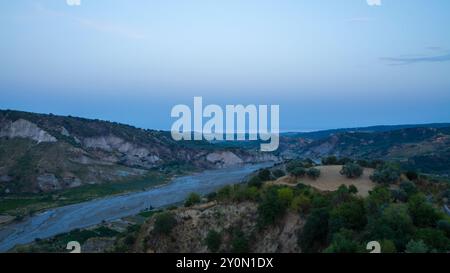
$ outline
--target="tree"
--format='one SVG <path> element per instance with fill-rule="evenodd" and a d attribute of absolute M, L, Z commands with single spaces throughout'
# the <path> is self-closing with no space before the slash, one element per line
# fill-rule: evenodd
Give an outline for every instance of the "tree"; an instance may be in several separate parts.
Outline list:
<path fill-rule="evenodd" d="M 405 252 L 408 253 L 427 253 L 429 250 L 427 245 L 421 240 L 416 241 L 412 240 L 407 243 Z"/>
<path fill-rule="evenodd" d="M 394 242 L 390 240 L 384 240 L 380 242 L 381 248 L 381 252 L 384 253 L 396 253 L 397 251 Z"/>
<path fill-rule="evenodd" d="M 263 169 L 258 172 L 258 176 L 261 181 L 267 181 L 271 180 L 271 173 L 269 169 Z"/>
<path fill-rule="evenodd" d="M 438 220 L 440 220 L 441 216 L 436 209 L 432 207 L 432 205 L 427 202 L 426 198 L 423 194 L 419 193 L 411 197 L 408 201 L 408 209 L 411 216 L 415 225 L 419 227 L 432 227 L 436 226 Z"/>
<path fill-rule="evenodd" d="M 284 171 L 280 169 L 275 170 L 273 171 L 273 175 L 275 178 L 279 178 L 282 177 L 286 175 Z"/>
<path fill-rule="evenodd" d="M 401 189 L 407 193 L 407 195 L 411 195 L 417 193 L 417 188 L 415 184 L 413 182 L 409 181 L 404 181 L 399 184 L 400 189 Z"/>
<path fill-rule="evenodd" d="M 177 222 L 173 214 L 168 212 L 162 212 L 164 213 L 157 214 L 156 217 L 154 227 L 154 231 L 157 233 L 162 234 L 169 235 L 174 227 L 176 226 Z"/>
<path fill-rule="evenodd" d="M 189 207 L 199 203 L 201 202 L 201 198 L 199 194 L 195 193 L 191 193 L 188 197 L 185 202 L 185 207 Z"/>
<path fill-rule="evenodd" d="M 384 184 L 392 184 L 397 182 L 400 178 L 400 173 L 399 169 L 391 165 L 389 165 L 385 164 L 385 165 L 378 167 L 371 176 L 370 179 L 375 182 L 377 183 Z"/>
<path fill-rule="evenodd" d="M 419 176 L 419 175 L 416 171 L 412 171 L 410 170 L 405 173 L 405 174 L 408 179 L 408 180 L 413 181 L 417 180 Z"/>
<path fill-rule="evenodd" d="M 358 244 L 354 238 L 354 233 L 350 230 L 346 229 L 342 229 L 338 232 L 333 234 L 333 238 L 331 243 L 330 246 L 323 252 L 330 253 L 356 253 L 360 251 L 362 247 Z"/>
<path fill-rule="evenodd" d="M 248 181 L 248 185 L 251 187 L 261 188 L 259 187 L 261 187 L 263 183 L 260 177 L 258 176 L 254 176 Z"/>
<path fill-rule="evenodd" d="M 319 169 L 315 168 L 309 168 L 306 173 L 309 178 L 310 176 L 310 178 L 315 180 L 316 179 L 320 176 L 321 173 Z"/>
<path fill-rule="evenodd" d="M 439 220 L 437 223 L 437 228 L 442 231 L 446 234 L 446 236 L 450 238 L 450 221 L 448 220 Z"/>
<path fill-rule="evenodd" d="M 284 188 L 278 189 L 278 194 L 277 192 L 278 198 L 286 207 L 290 205 L 293 199 L 294 195 L 293 191 L 291 188 L 285 187 Z"/>
<path fill-rule="evenodd" d="M 235 230 L 233 234 L 231 244 L 233 254 L 234 253 L 248 253 L 249 251 L 249 241 L 247 237 L 241 230 Z"/>
<path fill-rule="evenodd" d="M 392 198 L 391 193 L 387 187 L 383 186 L 376 186 L 373 190 L 369 192 L 369 196 L 367 197 L 365 201 L 368 214 L 373 215 L 377 215 L 381 214 L 382 210 L 389 204 L 390 204 Z"/>
<path fill-rule="evenodd" d="M 323 165 L 336 165 L 338 164 L 338 160 L 336 156 L 330 156 L 322 158 L 322 160 L 321 160 Z"/>
<path fill-rule="evenodd" d="M 303 177 L 306 173 L 306 169 L 302 167 L 297 167 L 293 169 L 290 173 L 292 175 L 297 178 L 299 177 Z"/>
<path fill-rule="evenodd" d="M 437 229 L 429 228 L 421 228 L 423 229 L 418 229 L 414 237 L 414 239 L 421 240 L 434 251 L 445 253 L 450 250 L 450 239 L 448 239 L 443 231 Z"/>
<path fill-rule="evenodd" d="M 358 190 L 356 186 L 352 185 L 350 185 L 348 189 L 349 191 L 349 193 L 353 194 L 357 194 L 358 192 Z"/>
<path fill-rule="evenodd" d="M 286 210 L 287 205 L 285 200 L 280 199 L 278 195 L 278 187 L 271 187 L 265 195 L 264 195 L 262 200 L 258 207 L 258 227 L 262 228 L 268 225 L 274 224 L 277 220 L 283 216 Z"/>
<path fill-rule="evenodd" d="M 205 241 L 208 248 L 211 252 L 216 252 L 219 250 L 222 243 L 222 237 L 220 233 L 214 230 L 210 230 L 207 235 Z"/>
<path fill-rule="evenodd" d="M 311 199 L 307 196 L 303 194 L 297 196 L 292 200 L 291 207 L 294 211 L 297 211 L 301 213 L 306 214 L 308 213 L 312 205 L 311 203 Z"/>
<path fill-rule="evenodd" d="M 340 175 L 344 175 L 348 178 L 357 178 L 361 176 L 363 172 L 363 168 L 359 165 L 355 163 L 349 162 L 350 163 L 346 163 L 342 168 L 340 172 L 342 174 Z"/>
<path fill-rule="evenodd" d="M 303 229 L 300 229 L 298 236 L 298 243 L 303 253 L 309 253 L 316 252 L 325 244 L 327 240 L 328 230 L 328 226 L 329 214 L 326 208 L 314 209 L 307 218 Z"/>
<path fill-rule="evenodd" d="M 367 223 L 366 213 L 363 200 L 359 199 L 355 199 L 343 203 L 332 209 L 330 213 L 330 217 L 329 222 L 331 231 L 335 232 L 343 228 L 347 229 L 360 230 L 364 228 Z"/>

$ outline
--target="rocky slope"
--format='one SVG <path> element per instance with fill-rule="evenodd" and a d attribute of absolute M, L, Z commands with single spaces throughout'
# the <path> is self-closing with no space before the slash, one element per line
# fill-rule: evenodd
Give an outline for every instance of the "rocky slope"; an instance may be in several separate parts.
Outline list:
<path fill-rule="evenodd" d="M 252 202 L 228 203 L 218 203 L 212 202 L 191 208 L 178 208 L 172 212 L 177 222 L 177 224 L 169 235 L 166 235 L 155 232 L 155 219 L 152 218 L 144 224 L 140 231 L 135 244 L 134 251 L 138 252 L 157 253 L 202 253 L 209 252 L 205 242 L 208 232 L 212 230 L 221 233 L 223 237 L 219 252 L 228 252 L 232 251 L 232 241 L 237 236 L 245 237 L 249 242 L 249 248 L 251 252 L 260 253 L 273 253 L 277 252 L 286 253 L 291 253 L 300 252 L 297 243 L 297 231 L 303 226 L 304 220 L 296 213 L 288 212 L 278 224 L 261 230 L 257 229 L 257 204 Z M 236 235 L 236 230 L 239 230 L 239 235 Z"/>
<path fill-rule="evenodd" d="M 177 142 L 172 139 L 169 132 L 141 129 L 119 123 L 81 118 L 39 114 L 7 110 L 0 112 L 0 195 L 27 192 L 45 192 L 76 187 L 87 184 L 95 184 L 111 181 L 116 181 L 131 177 L 143 177 L 150 170 L 164 171 L 168 169 L 187 168 L 202 169 L 209 168 L 226 167 L 237 164 L 270 160 L 277 160 L 274 156 L 247 150 L 220 148 L 206 142 Z"/>

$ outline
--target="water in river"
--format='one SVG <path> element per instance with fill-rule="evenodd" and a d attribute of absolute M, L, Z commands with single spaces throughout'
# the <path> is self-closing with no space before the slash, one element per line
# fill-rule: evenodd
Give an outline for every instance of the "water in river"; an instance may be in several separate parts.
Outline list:
<path fill-rule="evenodd" d="M 0 229 L 0 252 L 6 251 L 18 244 L 24 244 L 29 243 L 38 238 L 47 238 L 62 233 L 68 232 L 74 229 L 92 226 L 100 223 L 104 220 L 109 221 L 136 214 L 150 206 L 155 208 L 162 207 L 177 203 L 183 201 L 190 193 L 195 192 L 201 194 L 206 194 L 214 191 L 226 185 L 241 182 L 243 178 L 258 169 L 272 165 L 274 163 L 260 163 L 262 164 L 248 165 L 224 169 L 210 170 L 197 174 L 177 178 L 163 186 L 144 191 L 95 200 L 77 204 L 51 209 L 26 219 L 21 222 L 15 223 L 5 226 Z"/>

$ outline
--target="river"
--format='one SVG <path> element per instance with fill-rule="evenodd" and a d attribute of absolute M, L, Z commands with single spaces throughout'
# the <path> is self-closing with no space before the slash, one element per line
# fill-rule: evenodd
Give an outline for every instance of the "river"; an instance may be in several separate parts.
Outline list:
<path fill-rule="evenodd" d="M 155 208 L 159 208 L 178 203 L 183 201 L 190 193 L 195 192 L 201 194 L 206 194 L 214 191 L 226 185 L 238 183 L 249 174 L 261 168 L 273 165 L 273 163 L 259 163 L 261 164 L 247 165 L 230 168 L 204 171 L 200 173 L 176 178 L 167 184 L 144 191 L 115 196 L 51 209 L 27 218 L 20 222 L 17 222 L 1 227 L 0 232 L 0 252 L 4 252 L 12 248 L 16 245 L 29 243 L 33 241 L 37 238 L 47 238 L 79 228 L 84 228 L 98 224 L 104 221 L 110 221 L 137 214 L 150 206 Z"/>

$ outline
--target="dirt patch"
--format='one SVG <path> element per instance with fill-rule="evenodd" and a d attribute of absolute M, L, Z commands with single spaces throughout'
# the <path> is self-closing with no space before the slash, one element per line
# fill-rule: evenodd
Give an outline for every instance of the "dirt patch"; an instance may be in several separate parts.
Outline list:
<path fill-rule="evenodd" d="M 319 190 L 324 191 L 333 191 L 337 190 L 339 186 L 344 185 L 348 186 L 353 185 L 357 187 L 358 191 L 358 195 L 365 197 L 368 196 L 370 190 L 371 190 L 377 185 L 369 179 L 375 169 L 365 168 L 361 177 L 354 179 L 350 179 L 340 174 L 340 171 L 342 167 L 341 165 L 333 165 L 331 166 L 319 166 L 315 168 L 320 169 L 321 173 L 320 177 L 315 180 L 306 177 L 295 179 L 291 177 L 286 176 L 281 178 L 274 182 L 274 184 L 295 186 L 298 183 L 302 183 L 306 185 L 309 185 Z"/>

